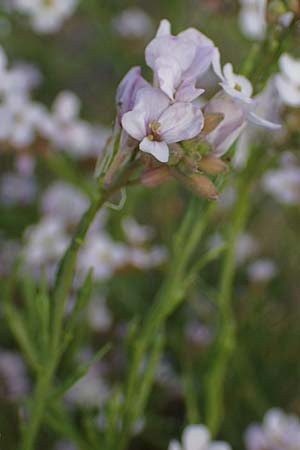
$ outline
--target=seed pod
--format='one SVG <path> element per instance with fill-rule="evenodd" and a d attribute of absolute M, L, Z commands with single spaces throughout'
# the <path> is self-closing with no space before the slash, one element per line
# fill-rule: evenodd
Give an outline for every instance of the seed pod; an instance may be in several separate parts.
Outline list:
<path fill-rule="evenodd" d="M 228 171 L 228 167 L 226 163 L 220 159 L 213 156 L 204 156 L 198 163 L 198 169 L 199 169 L 205 172 L 210 175 L 216 175 L 224 173 Z"/>

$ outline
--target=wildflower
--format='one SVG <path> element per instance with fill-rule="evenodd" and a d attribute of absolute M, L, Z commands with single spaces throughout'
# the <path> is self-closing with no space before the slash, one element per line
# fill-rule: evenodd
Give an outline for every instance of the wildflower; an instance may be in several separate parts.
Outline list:
<path fill-rule="evenodd" d="M 264 190 L 272 195 L 275 199 L 281 203 L 288 205 L 300 204 L 300 168 L 296 166 L 291 166 L 270 170 L 264 175 L 262 183 Z"/>
<path fill-rule="evenodd" d="M 227 443 L 219 441 L 211 441 L 210 433 L 207 428 L 203 425 L 191 425 L 186 427 L 183 433 L 182 438 L 182 444 L 175 440 L 170 442 L 168 450 L 231 450 L 231 447 Z"/>
<path fill-rule="evenodd" d="M 64 20 L 71 16 L 77 4 L 77 0 L 63 0 L 65 1 L 57 0 L 14 0 L 15 9 L 29 16 L 32 27 L 37 33 L 53 33 L 58 31 L 61 27 Z"/>
<path fill-rule="evenodd" d="M 60 221 L 67 226 L 73 225 L 77 223 L 88 206 L 88 199 L 81 191 L 66 183 L 60 181 L 51 185 L 46 191 L 43 196 L 41 209 L 44 214 L 54 217 L 59 218 Z"/>
<path fill-rule="evenodd" d="M 240 0 L 241 6 L 240 15 L 239 17 L 240 27 L 245 36 L 250 39 L 257 40 L 263 40 L 265 37 L 267 26 L 266 18 L 267 0 Z"/>
<path fill-rule="evenodd" d="M 300 107 L 300 59 L 295 59 L 288 54 L 283 54 L 279 60 L 279 64 L 281 72 L 275 77 L 275 83 L 279 94 L 284 104 L 291 107 Z"/>
<path fill-rule="evenodd" d="M 268 282 L 269 281 L 276 276 L 278 271 L 276 266 L 274 262 L 272 260 L 268 259 L 260 259 L 250 264 L 247 270 L 247 271 L 249 279 L 253 282 L 258 283 Z"/>
<path fill-rule="evenodd" d="M 12 172 L 6 172 L 0 179 L 0 197 L 3 204 L 7 206 L 18 205 L 27 205 L 31 203 L 35 197 L 37 191 L 36 180 L 31 176 L 24 176 L 20 174 Z"/>
<path fill-rule="evenodd" d="M 192 101 L 204 92 L 204 90 L 195 88 L 197 79 L 203 75 L 209 67 L 212 61 L 214 46 L 211 40 L 195 29 L 190 28 L 182 32 L 177 36 L 171 35 L 170 28 L 170 23 L 165 19 L 161 23 L 156 36 L 148 45 L 145 52 L 147 65 L 154 71 L 155 80 L 160 88 L 171 100 L 182 101 Z"/>
<path fill-rule="evenodd" d="M 168 97 L 159 90 L 151 87 L 142 89 L 138 92 L 136 102 L 132 111 L 127 112 L 122 119 L 122 123 L 123 127 L 128 134 L 138 141 L 140 150 L 152 154 L 155 158 L 161 162 L 168 162 L 170 154 L 168 144 L 174 143 L 192 138 L 199 134 L 203 126 L 204 121 L 201 110 L 190 103 L 179 103 L 170 104 Z"/>
<path fill-rule="evenodd" d="M 130 217 L 125 217 L 122 222 L 123 229 L 126 237 L 129 243 L 133 245 L 141 245 L 149 241 L 153 237 L 154 231 L 152 227 L 148 225 L 140 225 L 134 218 Z"/>
<path fill-rule="evenodd" d="M 120 13 L 113 21 L 113 26 L 117 33 L 123 38 L 127 39 L 131 39 L 146 38 L 151 35 L 153 28 L 153 23 L 151 18 L 146 12 L 139 8 L 133 7 L 125 10 Z"/>
<path fill-rule="evenodd" d="M 253 88 L 249 80 L 242 75 L 238 75 L 233 72 L 233 67 L 231 63 L 226 63 L 222 72 L 220 61 L 220 53 L 216 48 L 214 51 L 213 66 L 215 73 L 221 80 L 220 84 L 224 91 L 240 108 L 244 115 L 245 120 L 256 125 L 273 130 L 281 129 L 281 126 L 262 118 L 255 113 L 255 108 L 256 104 L 254 99 L 252 99 Z"/>
<path fill-rule="evenodd" d="M 245 441 L 247 450 L 277 450 L 281 449 L 288 450 L 298 450 L 300 447 L 300 419 L 294 415 L 288 415 L 278 408 L 273 408 L 265 414 L 262 424 L 255 424 L 248 427 L 245 436 Z"/>

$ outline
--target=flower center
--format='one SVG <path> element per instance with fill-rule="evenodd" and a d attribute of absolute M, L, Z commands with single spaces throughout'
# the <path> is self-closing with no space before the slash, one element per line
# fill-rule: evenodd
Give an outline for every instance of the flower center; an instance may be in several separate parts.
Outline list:
<path fill-rule="evenodd" d="M 159 140 L 160 136 L 159 137 L 161 125 L 156 119 L 153 119 L 149 124 L 150 133 L 149 133 L 147 137 L 152 141 L 155 140 Z"/>
<path fill-rule="evenodd" d="M 234 89 L 238 91 L 238 92 L 242 92 L 242 88 L 240 84 L 236 83 L 234 87 Z"/>

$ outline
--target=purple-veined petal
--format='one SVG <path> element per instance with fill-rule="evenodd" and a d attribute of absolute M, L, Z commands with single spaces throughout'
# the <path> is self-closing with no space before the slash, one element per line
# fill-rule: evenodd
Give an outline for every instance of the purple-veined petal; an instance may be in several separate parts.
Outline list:
<path fill-rule="evenodd" d="M 249 112 L 247 112 L 246 117 L 249 122 L 255 125 L 272 130 L 277 130 L 281 129 L 282 126 L 273 122 L 271 122 L 265 119 L 260 117 L 253 112 L 251 111 Z"/>
<path fill-rule="evenodd" d="M 172 105 L 164 111 L 158 119 L 161 125 L 160 132 L 162 139 L 169 143 L 173 143 L 193 138 L 200 133 L 204 125 L 204 120 L 203 115 L 200 109 L 190 103 L 180 103 L 180 102 Z"/>
<path fill-rule="evenodd" d="M 147 87 L 149 88 L 144 88 L 139 91 L 137 95 L 136 102 L 134 109 L 144 113 L 145 119 L 148 124 L 152 119 L 157 119 L 162 112 L 169 106 L 170 102 L 169 98 L 159 89 L 151 87 Z"/>
<path fill-rule="evenodd" d="M 119 120 L 121 120 L 122 115 L 132 109 L 134 105 L 136 98 L 137 93 L 140 89 L 151 85 L 142 77 L 141 72 L 141 68 L 137 66 L 129 70 L 119 85 L 116 96 L 116 101 L 118 108 L 119 116 Z"/>
<path fill-rule="evenodd" d="M 159 161 L 163 163 L 164 163 L 168 162 L 169 158 L 169 149 L 167 143 L 163 141 L 161 142 L 151 140 L 147 137 L 145 137 L 140 144 L 139 149 L 147 153 L 151 154 Z"/>
<path fill-rule="evenodd" d="M 156 62 L 157 70 L 157 77 L 159 84 L 160 88 L 170 99 L 174 100 L 174 96 L 176 89 L 180 82 L 182 74 L 180 66 L 175 58 L 170 58 L 165 60 L 164 58 L 158 58 Z"/>
<path fill-rule="evenodd" d="M 197 98 L 205 92 L 205 90 L 200 88 L 195 88 L 196 80 L 190 79 L 192 80 L 185 80 L 178 88 L 175 96 L 175 100 L 179 102 L 191 102 Z"/>

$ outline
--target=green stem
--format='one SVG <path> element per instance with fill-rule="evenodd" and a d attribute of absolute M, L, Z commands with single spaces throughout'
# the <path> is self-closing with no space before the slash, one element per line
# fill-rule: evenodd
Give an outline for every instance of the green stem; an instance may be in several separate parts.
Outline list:
<path fill-rule="evenodd" d="M 220 328 L 215 347 L 215 352 L 213 362 L 207 378 L 207 425 L 214 436 L 218 432 L 223 415 L 223 396 L 224 382 L 228 364 L 235 348 L 235 321 L 232 309 L 232 304 L 233 286 L 235 274 L 236 260 L 236 246 L 241 233 L 245 226 L 250 207 L 250 201 L 251 183 L 247 182 L 241 185 L 238 201 L 235 207 L 233 221 L 227 246 L 227 250 L 222 271 L 218 299 Z"/>
<path fill-rule="evenodd" d="M 53 378 L 61 356 L 61 349 L 63 326 L 63 322 L 66 304 L 69 292 L 72 286 L 78 253 L 84 241 L 86 235 L 98 211 L 117 188 L 104 193 L 100 191 L 96 198 L 92 201 L 90 207 L 83 216 L 81 220 L 70 244 L 60 264 L 53 293 L 53 301 L 54 307 L 51 333 L 52 337 L 51 346 L 49 354 L 49 361 L 44 368 L 37 372 L 37 383 L 33 397 L 32 404 L 32 409 L 30 415 L 30 420 L 24 429 L 23 444 L 22 446 L 23 450 L 33 450 L 35 442 L 51 390 Z"/>

